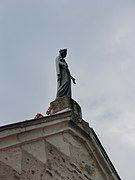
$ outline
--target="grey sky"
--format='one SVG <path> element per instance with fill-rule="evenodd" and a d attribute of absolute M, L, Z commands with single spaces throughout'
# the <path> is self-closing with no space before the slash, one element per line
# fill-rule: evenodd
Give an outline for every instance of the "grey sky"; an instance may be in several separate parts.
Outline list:
<path fill-rule="evenodd" d="M 67 60 L 72 73 L 76 78 L 77 84 L 73 86 L 73 98 L 81 105 L 83 113 L 83 117 L 94 128 L 114 165 L 123 180 L 135 180 L 134 170 L 135 164 L 135 120 L 135 85 L 134 81 L 135 73 L 135 53 L 134 49 L 135 45 L 135 1 L 131 0 L 71 0 L 11 0 L 0 0 L 0 81 L 1 85 L 0 92 L 0 125 L 2 125 L 33 118 L 38 111 L 44 114 L 50 102 L 54 100 L 56 95 L 56 82 L 55 59 L 60 48 L 68 48 L 68 55 Z"/>

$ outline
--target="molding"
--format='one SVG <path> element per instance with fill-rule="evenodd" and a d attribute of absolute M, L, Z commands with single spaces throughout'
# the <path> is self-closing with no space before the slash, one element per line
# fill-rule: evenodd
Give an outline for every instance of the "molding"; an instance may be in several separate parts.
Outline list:
<path fill-rule="evenodd" d="M 109 158 L 106 153 L 97 136 L 92 128 L 90 128 L 88 123 L 76 116 L 76 114 L 72 111 L 69 111 L 65 112 L 53 115 L 38 119 L 34 119 L 0 127 L 0 150 L 3 150 L 14 146 L 18 146 L 22 144 L 26 144 L 35 141 L 39 139 L 46 139 L 51 136 L 62 133 L 67 132 L 75 137 L 77 137 L 78 141 L 82 142 L 82 143 L 93 158 L 101 171 L 104 175 L 106 180 L 120 180 L 120 178 Z"/>

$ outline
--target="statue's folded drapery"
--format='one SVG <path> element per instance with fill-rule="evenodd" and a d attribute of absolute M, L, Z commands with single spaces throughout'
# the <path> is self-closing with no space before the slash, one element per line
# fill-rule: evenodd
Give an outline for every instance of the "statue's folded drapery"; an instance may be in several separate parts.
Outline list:
<path fill-rule="evenodd" d="M 56 98 L 60 97 L 65 96 L 71 97 L 71 77 L 70 72 L 68 68 L 68 66 L 65 60 L 65 59 L 60 56 L 59 55 L 56 59 L 56 63 L 57 79 L 57 93 Z"/>

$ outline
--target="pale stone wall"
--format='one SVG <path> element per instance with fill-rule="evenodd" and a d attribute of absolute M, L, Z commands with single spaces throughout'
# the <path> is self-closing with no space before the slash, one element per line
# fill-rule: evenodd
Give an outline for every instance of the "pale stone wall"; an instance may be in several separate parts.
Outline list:
<path fill-rule="evenodd" d="M 89 155 L 85 148 L 82 148 L 79 143 L 75 142 L 77 144 L 73 145 L 71 144 L 68 139 L 64 139 L 69 145 L 70 153 L 66 149 L 68 145 L 64 147 L 64 144 L 61 143 L 61 147 L 63 148 L 63 152 L 59 151 L 62 149 L 57 148 L 47 141 L 54 141 L 50 138 L 46 140 L 40 140 L 26 144 L 24 144 L 19 147 L 13 147 L 9 149 L 5 149 L 0 151 L 0 180 L 19 180 L 17 179 L 26 180 L 30 180 L 28 179 L 37 180 L 69 180 L 67 179 L 76 180 L 92 180 L 100 177 L 101 180 L 104 179 L 102 174 L 96 170 L 95 163 Z M 68 137 L 67 133 L 66 133 L 65 137 L 64 138 Z M 64 152 L 65 147 L 65 154 Z"/>
<path fill-rule="evenodd" d="M 90 130 L 88 133 L 88 127 L 84 129 L 88 124 L 82 120 L 82 122 L 76 122 L 77 120 L 71 112 L 67 112 L 62 114 L 56 115 L 38 120 L 34 120 L 26 122 L 11 126 L 0 128 L 0 180 L 121 180 L 115 173 L 104 157 L 100 150 L 100 149 L 94 140 L 94 136 Z"/>

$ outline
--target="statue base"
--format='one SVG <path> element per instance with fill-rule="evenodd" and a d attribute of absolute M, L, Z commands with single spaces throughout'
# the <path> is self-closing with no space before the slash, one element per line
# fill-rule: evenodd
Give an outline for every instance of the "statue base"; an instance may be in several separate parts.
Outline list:
<path fill-rule="evenodd" d="M 66 96 L 65 96 L 58 98 L 54 101 L 50 103 L 51 110 L 51 114 L 49 115 L 53 115 L 53 114 L 65 112 L 71 110 L 79 117 L 82 118 L 82 115 L 81 108 L 78 103 L 71 98 Z"/>

